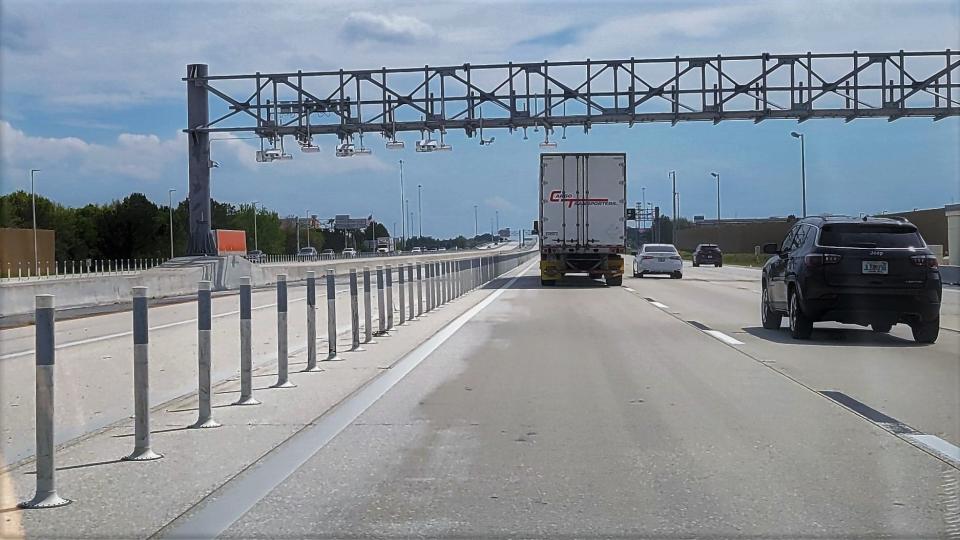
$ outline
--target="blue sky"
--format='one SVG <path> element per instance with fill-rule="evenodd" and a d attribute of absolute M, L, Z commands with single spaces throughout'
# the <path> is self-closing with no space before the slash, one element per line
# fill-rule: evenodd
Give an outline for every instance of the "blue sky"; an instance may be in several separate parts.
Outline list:
<path fill-rule="evenodd" d="M 138 190 L 163 203 L 169 187 L 185 197 L 186 161 L 184 86 L 180 80 L 188 63 L 207 62 L 214 73 L 525 61 L 658 56 L 960 48 L 960 2 L 748 2 L 588 2 L 437 2 L 261 3 L 209 2 L 34 2 L 4 0 L 0 36 L 0 186 L 4 193 L 29 186 L 28 169 L 40 168 L 39 192 L 70 205 L 108 201 Z M 833 121 L 695 124 L 594 127 L 589 135 L 571 129 L 557 151 L 625 151 L 628 155 L 629 197 L 638 201 L 645 185 L 647 199 L 669 208 L 668 170 L 677 169 L 682 214 L 715 216 L 715 185 L 708 172 L 722 173 L 723 216 L 786 215 L 800 210 L 799 144 L 788 132 L 799 129 L 807 135 L 808 208 L 812 212 L 875 212 L 939 206 L 960 200 L 960 120 L 952 118 L 934 123 L 925 119 Z M 371 158 L 334 159 L 335 139 L 317 139 L 325 150 L 287 163 L 255 164 L 250 140 L 214 141 L 212 152 L 221 167 L 212 172 L 215 198 L 236 203 L 257 200 L 283 214 L 374 214 L 387 223 L 400 222 L 397 160 L 404 159 L 407 196 L 416 209 L 416 184 L 423 184 L 424 233 L 445 236 L 473 233 L 473 204 L 480 206 L 480 229 L 486 230 L 496 209 L 502 226 L 527 227 L 536 214 L 537 137 L 496 132 L 497 143 L 485 148 L 459 134 L 447 135 L 455 152 L 429 155 L 415 154 L 411 133 L 404 152 L 386 152 L 376 135 L 365 142 L 376 151 Z"/>

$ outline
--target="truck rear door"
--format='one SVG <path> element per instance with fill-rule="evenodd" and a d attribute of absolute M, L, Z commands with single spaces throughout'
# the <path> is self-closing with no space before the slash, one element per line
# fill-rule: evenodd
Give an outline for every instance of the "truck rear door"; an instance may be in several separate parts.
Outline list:
<path fill-rule="evenodd" d="M 622 252 L 625 239 L 625 154 L 542 154 L 541 159 L 541 240 L 543 247 L 580 248 L 596 248 L 602 252 Z"/>

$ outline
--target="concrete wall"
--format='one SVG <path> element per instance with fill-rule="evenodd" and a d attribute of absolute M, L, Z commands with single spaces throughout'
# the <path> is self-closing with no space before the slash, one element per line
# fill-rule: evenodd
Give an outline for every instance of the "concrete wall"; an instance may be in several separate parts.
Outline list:
<path fill-rule="evenodd" d="M 703 225 L 676 231 L 676 240 L 675 244 L 679 249 L 692 251 L 699 243 L 717 243 L 723 252 L 732 253 L 754 253 L 754 246 L 761 246 L 765 243 L 771 242 L 780 243 L 794 222 L 784 220 L 759 223 L 743 223 L 739 224 L 721 223 L 719 238 L 716 225 Z"/>
<path fill-rule="evenodd" d="M 5 278 L 9 267 L 12 276 L 17 276 L 18 262 L 23 265 L 24 276 L 34 257 L 33 229 L 0 228 L 0 272 Z M 37 229 L 37 254 L 43 272 L 48 261 L 52 268 L 55 257 L 55 234 L 54 230 Z"/>
<path fill-rule="evenodd" d="M 947 220 L 944 208 L 936 208 L 905 212 L 889 213 L 882 215 L 885 217 L 896 216 L 905 218 L 917 226 L 921 234 L 928 244 L 942 245 L 945 253 L 949 251 L 949 241 L 947 231 Z"/>
<path fill-rule="evenodd" d="M 770 242 L 780 243 L 794 222 L 783 220 L 736 224 L 730 223 L 721 223 L 719 241 L 716 224 L 706 224 L 691 228 L 678 230 L 675 244 L 679 249 L 692 250 L 700 243 L 718 243 L 723 251 L 731 253 L 754 253 L 754 247 Z M 886 213 L 885 217 L 904 217 L 916 225 L 928 244 L 942 245 L 944 252 L 949 252 L 946 211 L 942 208 L 935 208 L 908 212 Z"/>
<path fill-rule="evenodd" d="M 210 280 L 215 291 L 238 289 L 240 277 L 250 276 L 255 287 L 276 284 L 278 274 L 285 273 L 289 282 L 304 281 L 309 270 L 315 271 L 319 280 L 324 276 L 327 268 L 334 268 L 336 275 L 346 275 L 352 267 L 361 272 L 364 265 L 374 270 L 377 265 L 391 265 L 395 267 L 400 263 L 499 256 L 504 260 L 522 252 L 513 250 L 484 252 L 478 251 L 410 256 L 339 260 L 282 264 L 256 265 L 239 256 L 215 257 L 187 257 L 170 260 L 162 265 L 133 276 L 99 276 L 63 279 L 44 279 L 33 281 L 0 283 L 0 317 L 30 313 L 35 309 L 35 296 L 39 294 L 54 294 L 57 309 L 83 306 L 106 305 L 131 301 L 131 287 L 146 286 L 152 299 L 196 294 L 198 280 Z M 532 253 L 531 249 L 521 253 Z"/>

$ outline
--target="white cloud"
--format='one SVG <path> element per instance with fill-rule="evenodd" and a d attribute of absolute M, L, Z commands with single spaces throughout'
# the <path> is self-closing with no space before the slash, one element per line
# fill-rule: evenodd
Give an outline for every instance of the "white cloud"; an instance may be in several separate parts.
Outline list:
<path fill-rule="evenodd" d="M 375 41 L 387 44 L 408 43 L 427 39 L 433 36 L 434 32 L 430 25 L 415 17 L 407 15 L 395 15 L 377 14 L 369 12 L 352 12 L 346 16 L 341 29 L 341 35 L 346 39 L 353 39 Z"/>

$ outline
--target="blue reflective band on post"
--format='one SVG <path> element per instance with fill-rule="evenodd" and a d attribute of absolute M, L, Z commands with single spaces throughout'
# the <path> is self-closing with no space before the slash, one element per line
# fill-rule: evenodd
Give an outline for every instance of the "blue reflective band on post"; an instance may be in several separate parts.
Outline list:
<path fill-rule="evenodd" d="M 198 293 L 198 330 L 211 330 L 211 292 L 208 290 L 200 290 Z"/>
<path fill-rule="evenodd" d="M 251 293 L 251 286 L 247 285 L 241 285 L 240 290 L 240 318 L 244 320 L 249 320 L 252 318 Z"/>
<path fill-rule="evenodd" d="M 133 341 L 135 345 L 148 343 L 148 306 L 146 297 L 135 297 L 133 300 Z"/>
<path fill-rule="evenodd" d="M 278 283 L 277 288 L 277 308 L 278 312 L 287 312 L 287 289 L 285 280 Z"/>
<path fill-rule="evenodd" d="M 328 301 L 335 298 L 335 277 L 333 273 L 328 273 L 326 276 L 326 293 Z"/>
<path fill-rule="evenodd" d="M 55 346 L 54 323 L 54 308 L 37 308 L 35 316 L 35 333 L 36 366 L 50 366 L 54 365 L 54 352 Z"/>
<path fill-rule="evenodd" d="M 311 277 L 307 277 L 307 304 L 312 306 L 316 304 L 316 295 L 315 278 Z"/>

